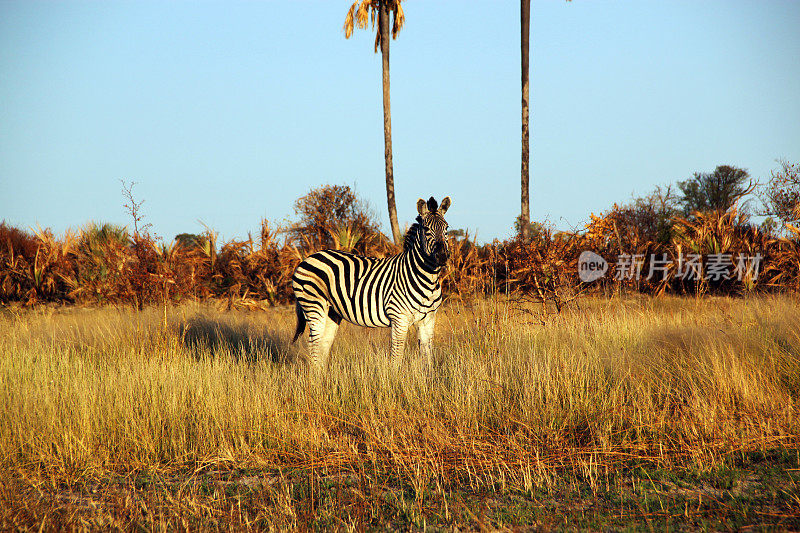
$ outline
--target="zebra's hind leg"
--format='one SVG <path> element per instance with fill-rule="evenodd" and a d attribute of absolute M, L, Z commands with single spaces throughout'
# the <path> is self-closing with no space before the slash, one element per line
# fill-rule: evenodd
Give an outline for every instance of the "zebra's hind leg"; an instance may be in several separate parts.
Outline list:
<path fill-rule="evenodd" d="M 309 329 L 309 335 L 308 339 L 309 353 L 308 364 L 311 369 L 316 371 L 320 370 L 324 367 L 327 357 L 327 350 L 325 350 L 326 338 L 326 328 L 328 320 L 328 312 L 329 304 L 325 301 L 302 300 L 298 299 L 298 303 L 302 307 Z"/>
<path fill-rule="evenodd" d="M 326 367 L 332 345 L 340 323 L 342 319 L 334 310 L 329 308 L 325 321 L 324 332 L 320 340 L 319 364 L 319 368 L 322 369 Z"/>

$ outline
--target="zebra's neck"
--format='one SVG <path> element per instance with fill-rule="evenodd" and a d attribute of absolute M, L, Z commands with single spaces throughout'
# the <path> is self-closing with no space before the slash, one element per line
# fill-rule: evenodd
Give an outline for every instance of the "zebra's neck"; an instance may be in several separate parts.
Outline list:
<path fill-rule="evenodd" d="M 424 234 L 421 232 L 418 224 L 413 224 L 406 236 L 404 242 L 404 249 L 401 255 L 402 261 L 411 267 L 411 271 L 416 273 L 420 277 L 426 278 L 432 282 L 436 282 L 442 269 L 433 255 L 428 256 L 424 252 Z"/>

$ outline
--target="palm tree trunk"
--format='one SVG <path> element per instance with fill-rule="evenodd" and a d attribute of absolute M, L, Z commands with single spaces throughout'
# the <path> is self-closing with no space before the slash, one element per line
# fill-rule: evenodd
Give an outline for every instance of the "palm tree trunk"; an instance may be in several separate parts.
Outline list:
<path fill-rule="evenodd" d="M 521 168 L 521 204 L 520 225 L 522 236 L 525 241 L 529 240 L 530 204 L 529 165 L 529 44 L 530 22 L 530 0 L 521 0 L 521 80 L 522 98 L 521 102 L 522 110 L 522 145 Z"/>
<path fill-rule="evenodd" d="M 401 242 L 401 237 L 397 217 L 394 186 L 392 154 L 391 125 L 390 92 L 389 61 L 389 7 L 385 0 L 380 2 L 379 21 L 380 40 L 382 55 L 383 110 L 384 116 L 385 160 L 385 170 L 387 199 L 391 229 L 395 244 L 399 246 Z"/>

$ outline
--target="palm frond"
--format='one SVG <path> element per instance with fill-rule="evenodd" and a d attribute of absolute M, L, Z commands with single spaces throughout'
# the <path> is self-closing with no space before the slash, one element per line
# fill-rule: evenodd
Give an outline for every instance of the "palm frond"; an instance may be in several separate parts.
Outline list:
<path fill-rule="evenodd" d="M 353 32 L 354 26 L 354 15 L 356 8 L 357 2 L 354 2 L 348 11 L 345 20 L 343 27 L 345 34 L 346 39 L 350 38 Z"/>
<path fill-rule="evenodd" d="M 401 4 L 402 3 L 398 0 L 395 2 L 394 15 L 394 21 L 392 29 L 392 35 L 393 39 L 396 39 L 399 32 L 403 27 L 405 22 L 404 13 Z"/>
<path fill-rule="evenodd" d="M 359 29 L 366 29 L 370 18 L 370 11 L 372 14 L 372 23 L 374 28 L 375 14 L 378 7 L 376 1 L 374 6 L 372 0 L 362 0 L 357 11 L 356 20 L 356 24 Z"/>
<path fill-rule="evenodd" d="M 380 0 L 356 0 L 348 10 L 343 27 L 345 33 L 345 37 L 349 39 L 352 35 L 355 28 L 362 29 L 366 29 L 370 26 L 374 29 L 379 17 L 381 3 Z M 394 12 L 394 18 L 391 31 L 393 39 L 396 39 L 398 34 L 403 27 L 405 22 L 404 12 L 401 5 L 401 0 L 385 0 L 387 3 L 387 11 Z M 376 52 L 380 49 L 381 43 L 380 28 L 376 32 L 374 44 L 374 51 Z"/>

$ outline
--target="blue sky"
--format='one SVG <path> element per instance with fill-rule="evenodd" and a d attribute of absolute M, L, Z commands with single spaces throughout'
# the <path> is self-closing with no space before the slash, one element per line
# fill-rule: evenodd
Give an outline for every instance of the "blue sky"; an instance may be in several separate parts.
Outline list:
<path fill-rule="evenodd" d="M 202 231 L 204 223 L 229 239 L 256 232 L 262 217 L 277 223 L 293 215 L 293 200 L 324 183 L 353 185 L 373 206 L 388 232 L 384 186 L 380 56 L 372 52 L 373 33 L 362 31 L 346 41 L 341 28 L 349 1 L 49 2 L 0 0 L 0 218 L 19 227 L 50 227 L 57 232 L 92 221 L 128 224 L 119 179 L 132 181 L 154 232 L 170 240 L 177 233 Z M 667 1 L 533 0 L 531 30 L 532 218 L 574 228 L 612 204 L 725 163 L 747 168 L 754 178 L 765 178 L 779 158 L 800 159 L 800 1 Z M 414 219 L 416 198 L 451 195 L 450 226 L 477 230 L 479 241 L 510 237 L 519 208 L 520 111 L 519 2 L 405 0 L 406 27 L 391 45 L 392 117 L 398 213 L 401 225 Z"/>

